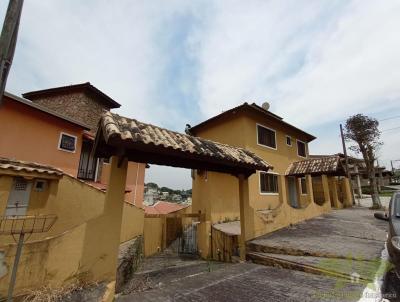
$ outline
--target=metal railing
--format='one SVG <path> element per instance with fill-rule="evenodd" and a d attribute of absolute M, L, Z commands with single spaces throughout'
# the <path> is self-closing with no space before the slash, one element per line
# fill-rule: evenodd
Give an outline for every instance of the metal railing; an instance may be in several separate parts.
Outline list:
<path fill-rule="evenodd" d="M 0 235 L 18 235 L 23 233 L 26 234 L 38 233 L 47 232 L 54 224 L 57 219 L 57 216 L 52 214 L 46 215 L 27 215 L 5 216 L 0 217 Z"/>
<path fill-rule="evenodd" d="M 4 216 L 0 217 L 0 235 L 12 235 L 14 239 L 17 243 L 17 248 L 16 252 L 12 271 L 10 279 L 7 298 L 7 302 L 13 302 L 13 293 L 16 280 L 18 264 L 21 256 L 25 235 L 28 234 L 28 238 L 32 233 L 41 233 L 49 231 L 56 221 L 58 216 L 51 214 L 45 215 L 26 215 Z M 15 235 L 19 235 L 18 242 L 14 237 Z"/>

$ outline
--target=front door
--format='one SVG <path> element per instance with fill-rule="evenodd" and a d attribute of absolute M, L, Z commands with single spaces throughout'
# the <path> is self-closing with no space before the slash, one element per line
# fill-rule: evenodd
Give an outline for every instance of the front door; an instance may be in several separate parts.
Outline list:
<path fill-rule="evenodd" d="M 27 210 L 30 197 L 30 194 L 32 186 L 32 181 L 27 180 L 22 178 L 15 178 L 13 184 L 12 189 L 9 195 L 5 215 L 7 216 L 26 215 Z"/>
<path fill-rule="evenodd" d="M 298 206 L 298 198 L 296 186 L 296 178 L 294 177 L 288 177 L 288 182 L 289 200 L 292 207 L 297 208 Z"/>

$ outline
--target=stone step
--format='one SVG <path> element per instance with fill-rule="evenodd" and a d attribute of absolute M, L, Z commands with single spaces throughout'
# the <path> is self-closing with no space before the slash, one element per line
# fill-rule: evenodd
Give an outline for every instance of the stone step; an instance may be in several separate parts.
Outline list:
<path fill-rule="evenodd" d="M 248 253 L 266 253 L 286 255 L 299 256 L 312 256 L 316 257 L 337 258 L 345 258 L 337 255 L 337 254 L 318 251 L 318 252 L 310 250 L 305 250 L 287 247 L 277 246 L 272 245 L 259 244 L 252 242 L 248 242 L 246 245 L 246 249 Z"/>
<path fill-rule="evenodd" d="M 370 282 L 374 280 L 375 274 L 380 264 L 380 261 L 370 261 L 349 259 L 333 258 L 326 257 L 304 256 L 288 255 L 272 253 L 252 252 L 247 252 L 247 259 L 255 263 L 263 265 L 277 267 L 310 273 L 318 275 L 322 275 L 361 282 Z"/>

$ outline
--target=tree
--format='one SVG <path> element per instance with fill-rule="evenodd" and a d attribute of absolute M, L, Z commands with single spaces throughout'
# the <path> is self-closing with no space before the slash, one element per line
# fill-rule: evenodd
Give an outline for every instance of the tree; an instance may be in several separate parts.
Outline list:
<path fill-rule="evenodd" d="M 346 119 L 345 132 L 345 140 L 356 142 L 356 145 L 350 147 L 351 150 L 362 154 L 365 163 L 370 185 L 370 190 L 372 194 L 373 208 L 381 208 L 381 204 L 378 192 L 377 181 L 375 171 L 375 167 L 376 153 L 378 149 L 382 144 L 380 140 L 379 122 L 375 119 L 361 114 L 357 114 Z"/>

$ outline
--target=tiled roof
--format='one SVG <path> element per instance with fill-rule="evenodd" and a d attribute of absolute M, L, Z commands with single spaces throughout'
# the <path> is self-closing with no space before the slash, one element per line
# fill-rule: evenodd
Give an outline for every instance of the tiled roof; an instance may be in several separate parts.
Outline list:
<path fill-rule="evenodd" d="M 119 108 L 121 105 L 114 100 L 103 92 L 95 87 L 89 82 L 85 82 L 85 83 L 70 85 L 51 88 L 40 90 L 23 93 L 23 97 L 30 99 L 36 99 L 43 96 L 63 93 L 67 93 L 73 91 L 79 90 L 80 91 L 82 90 L 90 92 L 97 96 L 102 102 L 111 108 Z"/>
<path fill-rule="evenodd" d="M 175 212 L 185 208 L 189 207 L 189 205 L 185 205 L 174 203 L 163 201 L 158 201 L 157 203 L 152 206 L 145 206 L 145 213 L 148 214 L 167 214 Z"/>
<path fill-rule="evenodd" d="M 315 139 L 316 137 L 290 124 L 283 120 L 283 118 L 269 111 L 254 103 L 250 104 L 246 102 L 245 103 L 225 111 L 202 122 L 201 123 L 190 128 L 191 132 L 196 135 L 200 129 L 214 121 L 218 120 L 222 118 L 230 116 L 232 117 L 236 117 L 238 112 L 250 111 L 255 112 L 266 118 L 267 121 L 272 119 L 284 126 L 290 129 L 299 133 L 309 142 Z"/>
<path fill-rule="evenodd" d="M 16 160 L 5 158 L 0 157 L 0 173 L 5 170 L 10 170 L 14 172 L 37 173 L 42 174 L 46 174 L 48 175 L 61 177 L 64 174 L 63 171 L 53 167 L 32 162 L 28 162 L 24 161 Z"/>
<path fill-rule="evenodd" d="M 110 112 L 106 112 L 102 117 L 100 121 L 100 125 L 96 140 L 96 155 L 106 157 L 112 155 L 109 151 L 111 147 L 125 150 L 127 157 L 131 156 L 133 160 L 137 160 L 140 152 L 144 162 L 159 164 L 168 164 L 174 165 L 172 161 L 176 160 L 175 166 L 194 168 L 193 165 L 203 163 L 210 166 L 204 166 L 204 169 L 216 167 L 215 172 L 220 168 L 228 167 L 234 171 L 236 167 L 237 170 L 261 170 L 266 171 L 272 167 L 271 165 L 250 151 L 240 148 L 172 131 L 149 124 L 143 123 L 134 119 L 126 118 Z M 102 152 L 98 150 L 99 141 L 104 140 L 103 146 L 106 151 Z M 171 160 L 167 163 L 165 159 L 169 156 Z M 154 156 L 148 159 L 147 156 Z"/>
<path fill-rule="evenodd" d="M 317 175 L 327 174 L 328 175 L 344 175 L 344 170 L 339 156 L 326 156 L 324 157 L 309 159 L 291 163 L 286 171 L 285 175 L 294 176 L 301 176 L 306 174 Z"/>

